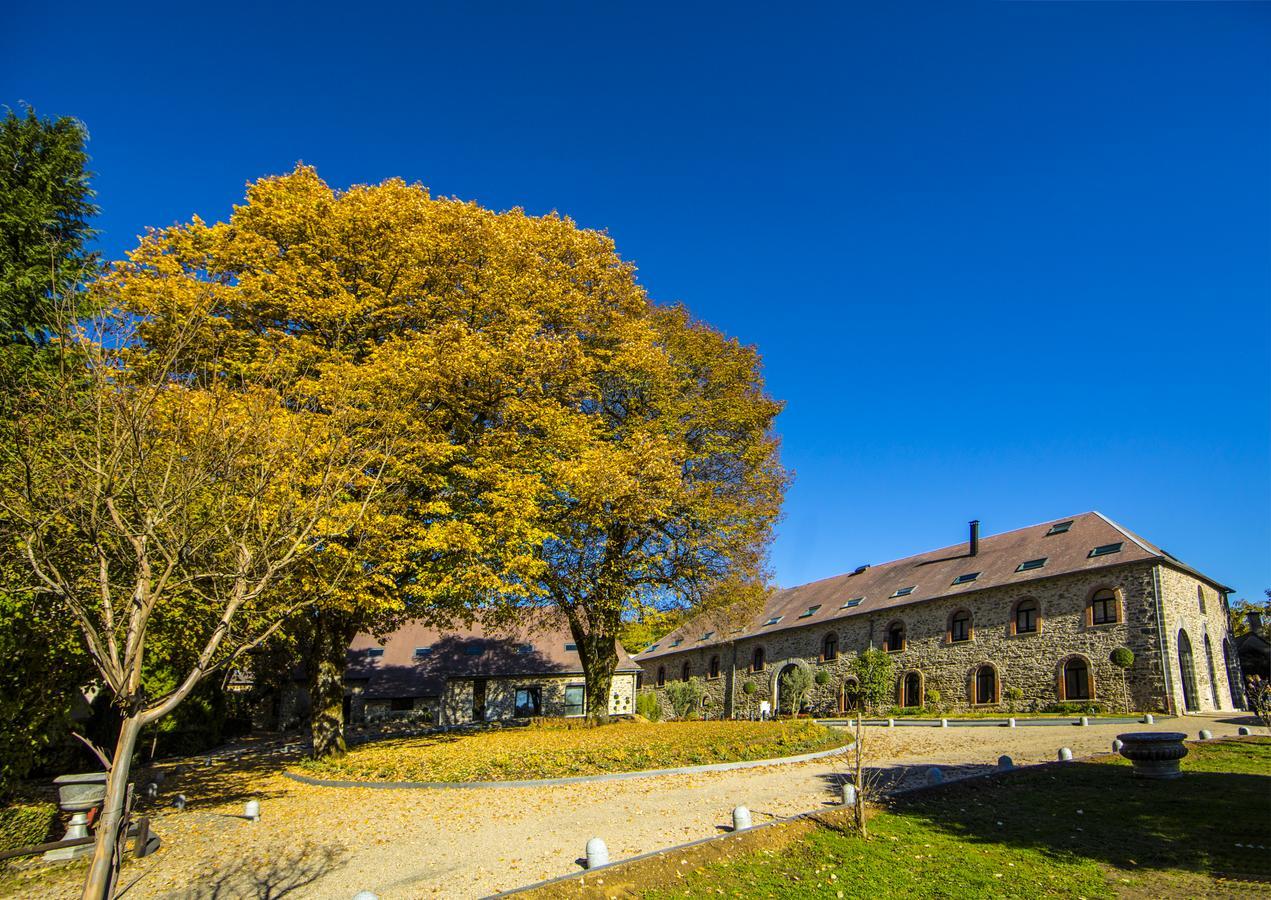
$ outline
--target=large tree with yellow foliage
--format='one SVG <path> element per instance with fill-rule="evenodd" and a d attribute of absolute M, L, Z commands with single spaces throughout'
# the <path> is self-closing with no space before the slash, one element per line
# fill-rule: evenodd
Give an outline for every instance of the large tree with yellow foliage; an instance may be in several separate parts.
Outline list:
<path fill-rule="evenodd" d="M 344 651 L 355 630 L 386 632 L 408 615 L 442 622 L 479 611 L 488 619 L 529 606 L 557 606 L 568 620 L 583 655 L 591 710 L 604 714 L 622 617 L 643 605 L 689 604 L 753 589 L 785 481 L 771 427 L 779 406 L 763 393 L 757 354 L 673 309 L 652 304 L 606 235 L 578 228 L 566 218 L 494 212 L 394 180 L 335 192 L 308 167 L 257 182 L 225 223 L 196 221 L 149 234 L 111 280 L 117 303 L 145 317 L 143 334 L 160 341 L 175 308 L 197 289 L 211 295 L 216 326 L 206 333 L 231 372 L 316 372 L 356 390 L 366 426 L 394 434 L 394 453 L 381 471 L 384 494 L 349 534 L 293 572 L 289 586 L 300 595 L 328 582 L 327 569 L 355 559 L 354 574 L 308 614 L 315 642 L 315 753 L 341 749 Z"/>

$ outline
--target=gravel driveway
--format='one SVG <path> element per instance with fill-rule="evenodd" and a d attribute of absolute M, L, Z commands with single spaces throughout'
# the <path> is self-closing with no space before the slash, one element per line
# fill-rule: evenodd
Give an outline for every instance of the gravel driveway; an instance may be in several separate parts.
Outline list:
<path fill-rule="evenodd" d="M 347 900 L 360 890 L 369 889 L 385 899 L 424 896 L 479 897 L 577 870 L 588 837 L 602 836 L 615 860 L 721 833 L 735 805 L 750 806 L 756 822 L 815 809 L 836 799 L 847 758 L 717 773 L 667 776 L 551 787 L 465 790 L 389 790 L 313 787 L 284 778 L 274 757 L 242 772 L 242 764 L 221 762 L 168 780 L 159 801 L 163 805 L 180 790 L 191 798 L 184 813 L 167 808 L 154 813 L 153 828 L 165 839 L 162 850 L 127 869 L 122 884 L 138 879 L 125 897 L 308 897 Z M 864 742 L 870 765 L 891 769 L 895 779 L 915 781 L 932 765 L 950 766 L 949 776 L 992 768 L 1002 753 L 1023 764 L 1054 760 L 1059 746 L 1069 746 L 1077 757 L 1108 750 L 1116 733 L 1131 730 L 1185 730 L 1193 739 L 1202 727 L 1218 736 L 1236 733 L 1236 720 L 1227 715 L 1158 720 L 1154 726 L 1109 725 L 1001 728 L 869 727 Z M 237 817 L 247 797 L 261 798 L 262 820 L 255 824 Z M 219 778 L 216 789 L 226 802 L 199 806 L 199 794 Z M 61 886 L 68 897 L 78 894 L 70 870 Z"/>

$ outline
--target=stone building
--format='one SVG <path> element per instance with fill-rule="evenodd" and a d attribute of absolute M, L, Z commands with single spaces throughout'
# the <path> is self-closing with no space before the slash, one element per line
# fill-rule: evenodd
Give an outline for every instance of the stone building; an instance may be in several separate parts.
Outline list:
<path fill-rule="evenodd" d="M 543 615 L 525 620 L 519 627 L 488 629 L 478 623 L 471 627 L 440 630 L 417 621 L 408 623 L 381 642 L 369 634 L 357 634 L 349 648 L 346 675 L 346 716 L 351 723 L 370 722 L 385 718 L 411 718 L 444 725 L 544 717 L 581 717 L 586 714 L 583 672 L 574 640 L 562 619 Z M 610 692 L 609 713 L 613 715 L 633 714 L 637 676 L 641 670 L 618 644 L 619 661 Z"/>
<path fill-rule="evenodd" d="M 785 713 L 790 705 L 780 697 L 780 677 L 793 666 L 808 669 L 816 678 L 807 703 L 815 715 L 844 713 L 852 694 L 851 660 L 860 649 L 881 648 L 894 658 L 896 707 L 933 706 L 937 691 L 941 705 L 954 708 L 1005 708 L 1008 699 L 1021 711 L 1042 710 L 1064 703 L 1096 703 L 1108 710 L 1192 711 L 1232 710 L 1243 706 L 1240 672 L 1229 624 L 1226 587 L 1094 511 L 980 539 L 978 522 L 972 522 L 969 542 L 773 593 L 762 612 L 739 628 L 694 619 L 636 655 L 646 686 L 662 694 L 668 682 L 700 676 L 707 688 L 706 715 L 752 716 L 764 700 Z M 1132 650 L 1135 663 L 1123 673 L 1110 659 L 1119 646 Z"/>

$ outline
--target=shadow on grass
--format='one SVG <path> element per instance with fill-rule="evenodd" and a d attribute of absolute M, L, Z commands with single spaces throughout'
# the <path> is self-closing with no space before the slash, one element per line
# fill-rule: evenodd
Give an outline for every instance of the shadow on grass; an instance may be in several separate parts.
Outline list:
<path fill-rule="evenodd" d="M 945 785 L 916 794 L 889 798 L 884 804 L 890 813 L 951 835 L 963 841 L 1030 849 L 1058 859 L 1082 857 L 1121 869 L 1175 869 L 1216 877 L 1271 881 L 1271 860 L 1263 848 L 1271 844 L 1271 764 L 1260 773 L 1204 771 L 1223 748 L 1210 746 L 1197 751 L 1193 769 L 1174 781 L 1135 779 L 1128 764 L 1076 762 L 1015 770 L 986 778 Z M 1261 752 L 1271 754 L 1271 742 Z"/>

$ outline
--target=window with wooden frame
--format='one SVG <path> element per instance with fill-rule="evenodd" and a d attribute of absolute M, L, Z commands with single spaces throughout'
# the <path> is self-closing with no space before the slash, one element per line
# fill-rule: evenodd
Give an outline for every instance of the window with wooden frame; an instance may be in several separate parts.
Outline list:
<path fill-rule="evenodd" d="M 714 655 L 710 659 L 708 667 L 708 679 L 714 680 L 720 678 L 720 659 L 718 655 Z"/>
<path fill-rule="evenodd" d="M 765 653 L 763 647 L 756 647 L 753 652 L 752 657 L 751 671 L 755 673 L 762 672 L 765 666 Z"/>
<path fill-rule="evenodd" d="M 658 687 L 663 687 L 666 682 L 666 671 L 665 666 L 659 666 L 657 670 L 656 685 Z"/>
<path fill-rule="evenodd" d="M 952 643 L 968 642 L 973 639 L 972 616 L 968 610 L 963 609 L 953 612 L 949 619 L 947 629 L 947 642 Z"/>
<path fill-rule="evenodd" d="M 1083 656 L 1071 656 L 1063 662 L 1060 669 L 1059 686 L 1059 698 L 1064 701 L 1088 700 L 1094 697 L 1092 671 L 1088 661 Z"/>
<path fill-rule="evenodd" d="M 681 681 L 687 681 L 691 678 L 692 672 L 692 667 L 690 661 L 686 661 L 682 664 L 681 671 Z"/>
<path fill-rule="evenodd" d="M 970 692 L 973 705 L 987 705 L 999 703 L 999 682 L 996 669 L 990 663 L 984 663 L 977 667 L 973 672 L 970 679 Z"/>
<path fill-rule="evenodd" d="M 822 661 L 828 662 L 836 660 L 838 656 L 838 639 L 836 633 L 831 632 L 824 636 L 821 657 Z"/>
<path fill-rule="evenodd" d="M 1039 632 L 1041 628 L 1041 616 L 1039 603 L 1035 599 L 1029 598 L 1024 598 L 1017 602 L 1012 613 L 1011 626 L 1011 635 L 1017 635 L 1034 634 Z"/>
<path fill-rule="evenodd" d="M 1116 591 L 1104 588 L 1097 591 L 1092 595 L 1088 605 L 1087 624 L 1093 626 L 1116 624 L 1120 621 L 1120 603 Z"/>
<path fill-rule="evenodd" d="M 886 652 L 900 652 L 904 650 L 906 641 L 905 626 L 902 621 L 897 620 L 889 624 L 886 631 L 885 644 L 884 648 Z"/>

